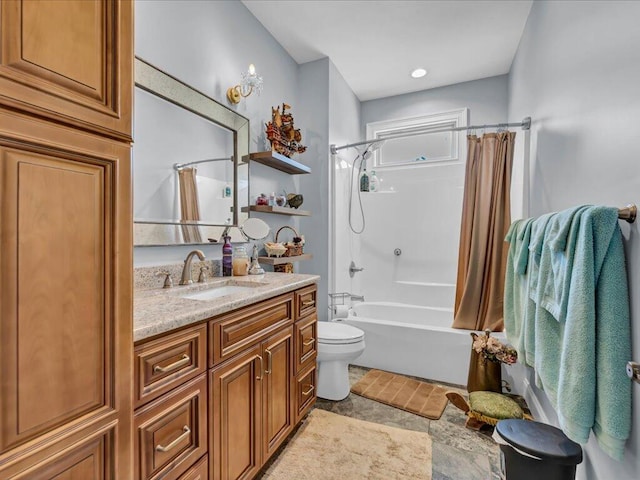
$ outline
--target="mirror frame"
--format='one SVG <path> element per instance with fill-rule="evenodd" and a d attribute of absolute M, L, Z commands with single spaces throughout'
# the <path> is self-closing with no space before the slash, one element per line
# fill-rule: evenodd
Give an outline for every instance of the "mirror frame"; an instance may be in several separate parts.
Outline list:
<path fill-rule="evenodd" d="M 234 185 L 233 220 L 231 225 L 236 227 L 240 225 L 248 218 L 249 188 L 247 187 L 247 198 L 239 199 L 238 194 L 238 166 L 246 166 L 246 180 L 249 181 L 248 157 L 249 153 L 249 119 L 241 115 L 201 92 L 159 69 L 142 59 L 136 56 L 134 60 L 135 78 L 135 86 L 208 120 L 231 131 L 234 137 Z M 178 229 L 183 225 L 193 225 L 193 222 L 185 223 L 177 221 L 138 221 L 134 219 L 134 246 L 148 246 L 187 245 L 187 242 L 151 242 L 137 243 L 136 237 L 146 238 L 145 230 L 150 231 L 160 225 L 165 225 L 167 230 L 173 226 Z M 225 225 L 216 223 L 198 222 L 201 226 L 220 226 L 222 231 Z M 135 191 L 133 201 L 135 204 Z"/>

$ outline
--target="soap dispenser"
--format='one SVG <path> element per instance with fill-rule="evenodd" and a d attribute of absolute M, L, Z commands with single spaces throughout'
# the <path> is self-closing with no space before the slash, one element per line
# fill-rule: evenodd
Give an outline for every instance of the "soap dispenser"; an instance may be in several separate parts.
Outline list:
<path fill-rule="evenodd" d="M 232 259 L 233 251 L 232 246 L 230 242 L 230 236 L 225 234 L 224 238 L 224 242 L 222 250 L 222 270 L 223 276 L 232 276 L 233 261 Z"/>

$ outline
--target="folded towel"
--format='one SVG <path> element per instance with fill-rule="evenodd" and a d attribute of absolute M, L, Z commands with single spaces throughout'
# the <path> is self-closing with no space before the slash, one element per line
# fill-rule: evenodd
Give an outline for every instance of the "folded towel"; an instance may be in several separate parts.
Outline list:
<path fill-rule="evenodd" d="M 526 305 L 529 300 L 528 289 L 528 279 L 526 275 L 529 252 L 528 248 L 531 230 L 532 219 L 526 219 L 513 222 L 505 238 L 509 245 L 505 278 L 504 301 L 504 321 L 507 338 L 516 350 L 520 359 L 526 359 L 524 339 Z"/>
<path fill-rule="evenodd" d="M 529 245 L 529 256 L 527 270 L 529 299 L 526 303 L 523 325 L 523 337 L 525 356 L 522 360 L 529 366 L 534 366 L 536 353 L 535 338 L 536 313 L 537 309 L 535 302 L 537 296 L 538 280 L 543 241 L 548 222 L 554 213 L 551 213 L 540 216 L 531 223 L 531 227 Z M 540 386 L 539 382 L 536 383 Z"/>
<path fill-rule="evenodd" d="M 541 249 L 539 279 L 536 302 L 538 306 L 547 310 L 558 321 L 565 321 L 568 298 L 569 284 L 572 273 L 575 245 L 580 224 L 580 213 L 589 206 L 579 206 L 553 214 L 548 223 Z"/>

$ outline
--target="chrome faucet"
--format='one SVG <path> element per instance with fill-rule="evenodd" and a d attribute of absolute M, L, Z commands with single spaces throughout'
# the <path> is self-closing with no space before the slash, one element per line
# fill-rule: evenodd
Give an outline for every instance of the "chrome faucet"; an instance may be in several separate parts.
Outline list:
<path fill-rule="evenodd" d="M 191 270 L 192 270 L 191 264 L 194 255 L 197 255 L 200 261 L 204 261 L 205 257 L 204 253 L 200 250 L 192 250 L 187 256 L 185 260 L 180 282 L 179 281 L 179 285 L 188 285 L 193 283 Z"/>

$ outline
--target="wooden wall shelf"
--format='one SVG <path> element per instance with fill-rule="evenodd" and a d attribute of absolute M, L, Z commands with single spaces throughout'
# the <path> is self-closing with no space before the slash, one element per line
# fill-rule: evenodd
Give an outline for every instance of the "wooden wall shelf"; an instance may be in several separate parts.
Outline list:
<path fill-rule="evenodd" d="M 262 256 L 258 257 L 258 261 L 263 264 L 268 265 L 279 265 L 287 263 L 293 263 L 299 261 L 312 259 L 312 254 L 307 254 L 300 255 L 291 257 L 268 257 Z"/>
<path fill-rule="evenodd" d="M 311 169 L 307 166 L 276 152 L 268 151 L 256 152 L 249 155 L 250 160 L 279 170 L 289 174 L 306 174 L 311 173 Z"/>
<path fill-rule="evenodd" d="M 304 210 L 300 210 L 288 207 L 271 206 L 263 205 L 253 205 L 249 207 L 242 207 L 242 211 L 245 212 L 249 211 L 267 213 L 294 216 L 310 216 L 312 212 Z"/>

